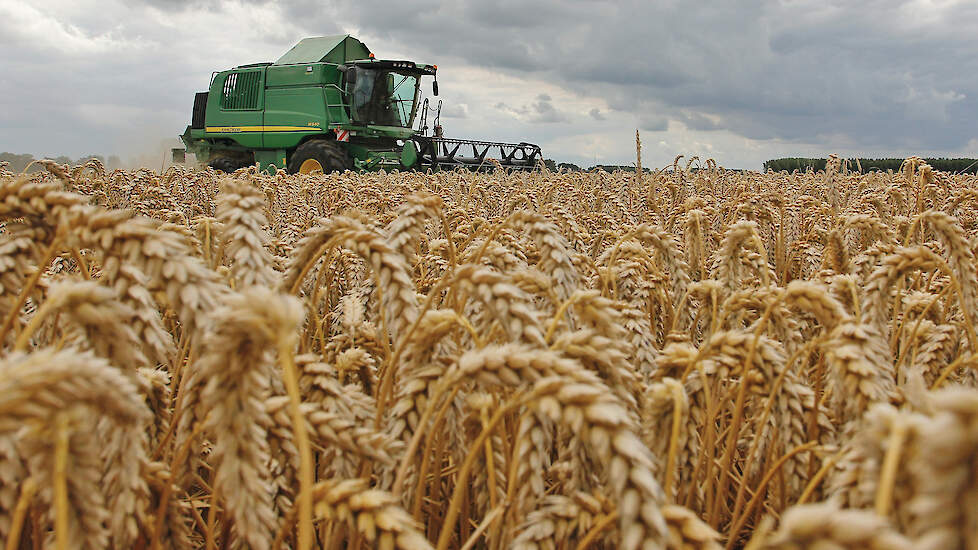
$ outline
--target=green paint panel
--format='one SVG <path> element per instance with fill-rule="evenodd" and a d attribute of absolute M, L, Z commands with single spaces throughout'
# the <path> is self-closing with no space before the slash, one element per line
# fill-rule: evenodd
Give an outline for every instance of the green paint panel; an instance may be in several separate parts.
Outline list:
<path fill-rule="evenodd" d="M 262 133 L 229 129 L 241 127 L 258 127 L 263 126 L 265 101 L 264 86 L 264 67 L 237 69 L 218 73 L 213 80 L 208 97 L 205 124 L 208 138 L 229 139 L 243 147 L 258 148 L 263 147 Z M 257 86 L 257 97 L 253 98 Z"/>
<path fill-rule="evenodd" d="M 286 169 L 287 156 L 285 149 L 274 149 L 272 150 L 261 150 L 255 151 L 255 160 L 260 164 L 260 170 L 274 174 L 273 166 L 277 169 Z"/>
<path fill-rule="evenodd" d="M 401 169 L 400 153 L 388 151 L 375 151 L 365 150 L 365 157 L 353 157 L 355 167 L 361 170 L 367 171 L 390 170 Z"/>
<path fill-rule="evenodd" d="M 418 157 L 418 152 L 413 141 L 407 141 L 404 146 L 401 153 L 400 162 L 404 167 L 409 168 L 413 167 L 417 163 Z"/>
<path fill-rule="evenodd" d="M 305 87 L 266 89 L 266 106 L 264 127 L 279 127 L 286 126 L 307 128 L 307 130 L 283 131 L 267 131 L 264 135 L 264 147 L 292 148 L 298 145 L 302 138 L 312 133 L 320 133 L 328 131 L 329 121 L 326 116 L 326 109 L 323 99 L 323 88 L 319 86 L 309 86 Z"/>
<path fill-rule="evenodd" d="M 370 152 L 367 148 L 360 145 L 350 143 L 347 147 L 347 151 L 351 159 L 361 161 L 366 160 Z"/>
<path fill-rule="evenodd" d="M 266 86 L 270 88 L 284 86 L 300 86 L 316 84 L 322 84 L 336 81 L 338 72 L 335 67 L 319 63 L 309 64 L 281 66 L 271 66 L 267 68 L 267 75 Z"/>
<path fill-rule="evenodd" d="M 302 40 L 274 63 L 274 65 L 281 65 L 326 62 L 340 64 L 349 61 L 368 58 L 370 52 L 363 43 L 349 35 L 334 35 L 330 36 L 306 38 Z"/>
<path fill-rule="evenodd" d="M 348 35 L 343 43 L 323 57 L 322 61 L 340 64 L 350 61 L 366 59 L 369 57 L 370 50 L 360 41 Z"/>

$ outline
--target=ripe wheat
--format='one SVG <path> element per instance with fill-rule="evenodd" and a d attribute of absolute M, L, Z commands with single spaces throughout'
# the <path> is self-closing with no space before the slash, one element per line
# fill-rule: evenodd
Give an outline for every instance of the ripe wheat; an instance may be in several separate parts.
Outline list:
<path fill-rule="evenodd" d="M 978 178 L 937 172 L 914 156 L 898 172 L 859 174 L 833 156 L 824 172 L 764 173 L 724 171 L 713 162 L 679 158 L 666 168 L 649 173 L 460 172 L 286 175 L 243 169 L 232 175 L 184 168 L 107 172 L 96 160 L 74 169 L 45 161 L 42 174 L 0 173 L 0 533 L 5 548 L 406 548 L 754 548 L 978 548 L 978 341 L 974 317 L 978 308 Z"/>

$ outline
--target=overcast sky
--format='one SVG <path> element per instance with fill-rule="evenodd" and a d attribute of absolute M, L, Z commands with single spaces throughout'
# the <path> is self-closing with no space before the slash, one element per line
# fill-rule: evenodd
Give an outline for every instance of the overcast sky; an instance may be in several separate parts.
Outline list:
<path fill-rule="evenodd" d="M 978 157 L 978 1 L 807 0 L 660 2 L 547 0 L 300 1 L 296 2 L 228 1 L 0 0 L 0 150 L 41 155 L 102 153 L 130 157 L 160 149 L 161 140 L 181 134 L 189 121 L 194 92 L 206 90 L 211 72 L 246 63 L 275 60 L 302 37 L 346 33 L 361 39 L 379 58 L 399 58 L 438 64 L 446 136 L 540 143 L 547 157 L 583 164 L 635 162 L 634 130 L 642 131 L 644 165 L 663 166 L 678 154 L 713 158 L 726 167 L 760 168 L 761 161 L 780 156 L 819 156 L 831 153 L 871 156 L 937 155 Z"/>

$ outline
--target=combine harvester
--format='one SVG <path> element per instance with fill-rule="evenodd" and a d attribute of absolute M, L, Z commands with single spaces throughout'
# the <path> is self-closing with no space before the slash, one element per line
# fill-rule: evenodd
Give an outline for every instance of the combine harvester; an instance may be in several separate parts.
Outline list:
<path fill-rule="evenodd" d="M 275 62 L 244 65 L 213 74 L 208 92 L 196 93 L 191 123 L 181 137 L 187 149 L 173 149 L 173 162 L 184 162 L 186 152 L 194 153 L 199 163 L 227 172 L 258 163 L 262 170 L 286 169 L 290 173 L 330 172 L 347 170 L 450 169 L 461 167 L 482 171 L 493 168 L 492 158 L 507 170 L 532 170 L 541 158 L 540 147 L 527 143 L 508 143 L 444 138 L 436 117 L 433 135 L 428 136 L 426 98 L 417 131 L 413 127 L 419 109 L 420 79 L 432 75 L 432 94 L 438 96 L 437 66 L 399 60 L 377 60 L 362 42 L 348 35 L 305 38 Z"/>

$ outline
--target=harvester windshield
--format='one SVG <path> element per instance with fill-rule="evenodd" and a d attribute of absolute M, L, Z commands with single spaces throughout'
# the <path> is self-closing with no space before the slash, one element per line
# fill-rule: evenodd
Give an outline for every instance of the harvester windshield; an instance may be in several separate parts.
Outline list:
<path fill-rule="evenodd" d="M 418 74 L 403 73 L 392 70 L 361 67 L 350 68 L 347 74 L 347 90 L 350 96 L 351 118 L 357 123 L 388 126 L 412 127 L 418 92 Z"/>

